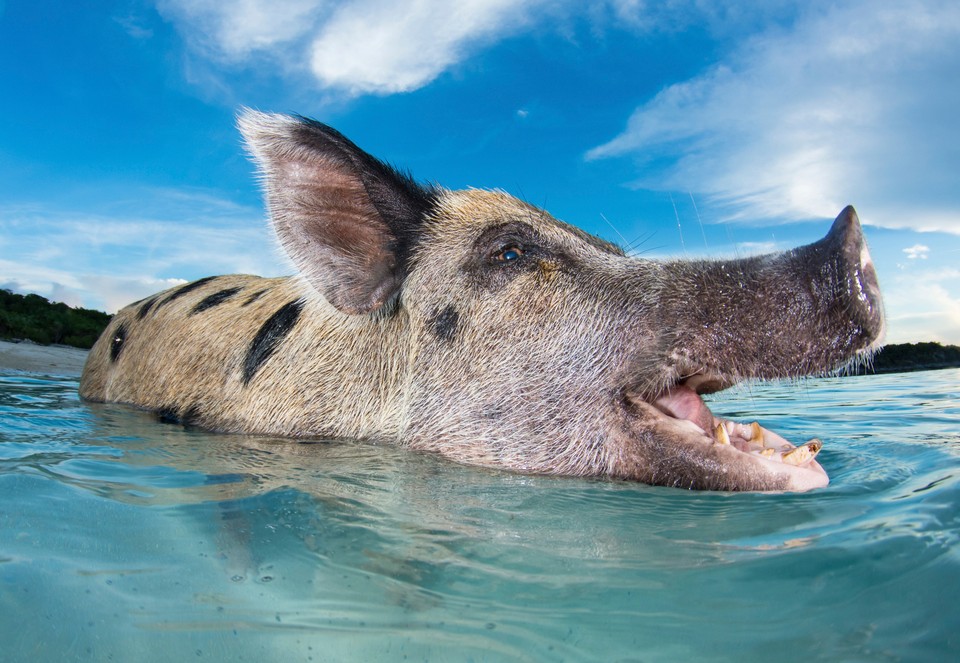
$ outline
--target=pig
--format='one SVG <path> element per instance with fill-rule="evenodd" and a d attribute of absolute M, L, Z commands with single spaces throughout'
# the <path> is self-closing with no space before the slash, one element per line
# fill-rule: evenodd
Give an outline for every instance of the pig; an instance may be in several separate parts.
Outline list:
<path fill-rule="evenodd" d="M 526 473 L 611 478 L 689 489 L 736 491 L 803 491 L 827 485 L 828 475 L 815 458 L 822 444 L 816 439 L 797 446 L 758 424 L 728 421 L 714 416 L 701 397 L 750 379 L 775 379 L 830 374 L 867 359 L 879 346 L 885 323 L 878 281 L 853 207 L 844 208 L 823 240 L 787 252 L 730 260 L 653 260 L 634 256 L 500 190 L 454 190 L 422 184 L 367 153 L 332 128 L 311 119 L 244 110 L 237 123 L 262 176 L 270 222 L 297 275 L 281 279 L 241 275 L 209 277 L 156 294 L 120 310 L 90 352 L 79 392 L 86 401 L 124 403 L 157 412 L 162 419 L 209 430 L 299 438 L 356 440 L 436 453 L 461 463 Z"/>

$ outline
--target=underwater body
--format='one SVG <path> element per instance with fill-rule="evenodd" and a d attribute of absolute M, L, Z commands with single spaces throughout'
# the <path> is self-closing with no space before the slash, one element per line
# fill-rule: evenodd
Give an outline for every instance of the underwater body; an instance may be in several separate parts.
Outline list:
<path fill-rule="evenodd" d="M 300 442 L 270 437 L 214 434 L 159 422 L 156 415 L 123 405 L 81 403 L 76 379 L 0 370 L 0 632 L 4 661 L 235 660 L 672 661 L 689 658 L 719 661 L 954 660 L 960 649 L 960 369 L 749 385 L 708 397 L 711 410 L 730 418 L 750 417 L 793 438 L 821 437 L 826 444 L 818 459 L 831 475 L 829 487 L 796 494 L 696 492 L 608 480 L 530 476 L 462 465 L 428 454 L 353 442 Z"/>

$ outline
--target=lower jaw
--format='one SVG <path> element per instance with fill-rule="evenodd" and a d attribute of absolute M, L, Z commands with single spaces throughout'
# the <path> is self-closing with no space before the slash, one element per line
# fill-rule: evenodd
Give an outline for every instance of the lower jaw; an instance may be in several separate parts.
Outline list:
<path fill-rule="evenodd" d="M 775 433 L 764 428 L 756 422 L 745 424 L 715 417 L 695 389 L 685 382 L 674 386 L 649 403 L 665 416 L 687 421 L 693 424 L 720 445 L 730 445 L 744 453 L 757 455 L 767 460 L 797 466 L 811 462 L 820 451 L 822 444 L 819 440 L 813 439 L 799 446 L 794 445 Z"/>
<path fill-rule="evenodd" d="M 819 439 L 812 439 L 797 446 L 756 422 L 742 423 L 714 416 L 697 392 L 685 384 L 675 386 L 655 399 L 641 398 L 635 393 L 626 392 L 625 404 L 634 414 L 652 423 L 661 418 L 666 423 L 671 422 L 663 432 L 671 437 L 689 438 L 684 444 L 696 455 L 696 449 L 702 449 L 703 459 L 713 458 L 715 477 L 704 477 L 704 485 L 709 486 L 721 485 L 720 490 L 779 491 L 799 491 L 826 486 L 829 482 L 827 474 L 815 459 L 823 446 Z M 736 473 L 743 481 L 732 479 Z"/>
<path fill-rule="evenodd" d="M 714 417 L 713 431 L 704 431 L 708 435 L 712 434 L 718 445 L 730 445 L 742 452 L 756 455 L 769 460 L 799 467 L 811 463 L 822 448 L 822 442 L 815 438 L 796 446 L 774 432 L 764 428 L 756 422 L 745 424 Z"/>

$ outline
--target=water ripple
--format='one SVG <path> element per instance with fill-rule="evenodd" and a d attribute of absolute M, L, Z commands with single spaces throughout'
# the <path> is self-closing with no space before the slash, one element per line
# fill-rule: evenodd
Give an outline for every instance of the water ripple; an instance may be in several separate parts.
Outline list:
<path fill-rule="evenodd" d="M 780 660 L 954 660 L 959 652 L 960 613 L 953 593 L 960 580 L 960 370 L 921 374 L 821 380 L 755 387 L 713 397 L 713 410 L 761 422 L 793 439 L 822 438 L 826 445 L 821 457 L 833 480 L 828 489 L 797 495 L 697 493 L 618 482 L 525 476 L 466 467 L 393 448 L 338 442 L 303 444 L 280 439 L 208 434 L 159 423 L 154 416 L 131 408 L 80 403 L 75 381 L 0 374 L 0 636 L 13 660 L 181 660 L 198 658 L 280 660 Z"/>

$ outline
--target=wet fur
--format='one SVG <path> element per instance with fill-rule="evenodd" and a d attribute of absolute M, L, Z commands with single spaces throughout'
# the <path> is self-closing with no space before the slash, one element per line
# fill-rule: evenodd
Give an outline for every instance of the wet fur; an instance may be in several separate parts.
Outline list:
<path fill-rule="evenodd" d="M 612 476 L 683 487 L 777 489 L 788 487 L 784 475 L 760 473 L 690 432 L 688 422 L 665 421 L 643 399 L 699 371 L 723 387 L 746 377 L 780 377 L 832 371 L 873 346 L 882 326 L 882 314 L 849 301 L 851 225 L 800 251 L 740 261 L 689 263 L 640 260 L 502 192 L 423 187 L 366 154 L 337 133 L 312 121 L 248 113 L 240 122 L 263 173 L 272 223 L 300 274 L 278 279 L 238 276 L 211 277 L 150 297 L 119 312 L 91 353 L 81 384 L 81 395 L 88 400 L 124 402 L 159 412 L 167 419 L 217 431 L 378 441 L 437 452 L 457 461 L 538 473 Z M 508 247 L 520 249 L 518 259 L 502 259 Z"/>

